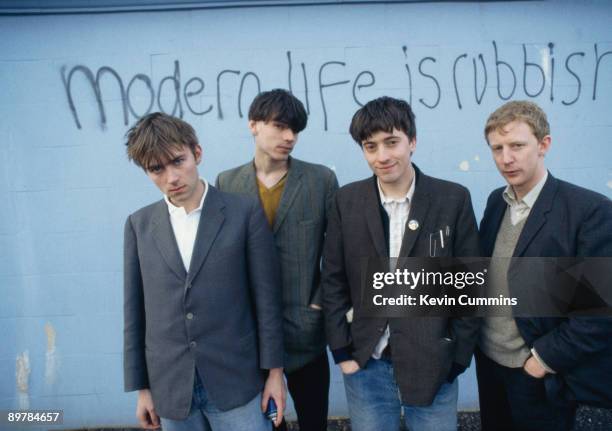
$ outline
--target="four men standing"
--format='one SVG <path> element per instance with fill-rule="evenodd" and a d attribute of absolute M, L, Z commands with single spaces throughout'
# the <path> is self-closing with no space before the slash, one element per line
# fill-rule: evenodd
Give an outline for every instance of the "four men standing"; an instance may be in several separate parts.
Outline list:
<path fill-rule="evenodd" d="M 164 199 L 129 216 L 125 231 L 125 389 L 139 391 L 137 414 L 144 428 L 156 428 L 160 415 L 165 430 L 265 430 L 271 426 L 262 413 L 273 398 L 279 410 L 274 425 L 281 425 L 285 401 L 284 372 L 302 430 L 326 430 L 329 383 L 329 371 L 323 322 L 334 360 L 342 369 L 353 431 L 398 430 L 401 410 L 411 430 L 456 430 L 457 377 L 469 366 L 475 343 L 483 429 L 542 430 L 570 429 L 577 399 L 607 405 L 611 390 L 595 382 L 597 372 L 612 376 L 611 325 L 607 318 L 487 318 L 483 324 L 472 318 L 446 317 L 374 318 L 361 310 L 363 260 L 380 258 L 478 256 L 483 252 L 489 256 L 612 256 L 612 204 L 607 198 L 556 179 L 546 172 L 542 159 L 552 143 L 544 113 L 531 102 L 509 102 L 490 116 L 484 133 L 497 165 L 509 186 L 491 193 L 481 226 L 481 246 L 469 192 L 460 185 L 427 176 L 411 162 L 416 146 L 415 117 L 409 104 L 386 96 L 369 102 L 355 113 L 349 129 L 374 175 L 340 188 L 332 170 L 289 157 L 308 119 L 302 103 L 286 90 L 274 90 L 257 95 L 249 111 L 249 127 L 256 143 L 253 161 L 218 175 L 215 189 L 197 175 L 202 153 L 192 128 L 181 120 L 162 114 L 146 115 L 128 133 L 128 154 L 164 193 Z M 518 281 L 504 277 L 508 291 Z"/>

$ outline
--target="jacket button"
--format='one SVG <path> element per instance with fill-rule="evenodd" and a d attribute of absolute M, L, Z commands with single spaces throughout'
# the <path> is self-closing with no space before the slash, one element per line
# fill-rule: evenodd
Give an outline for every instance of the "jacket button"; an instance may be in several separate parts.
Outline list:
<path fill-rule="evenodd" d="M 191 348 L 195 348 L 197 345 L 198 344 L 194 341 L 191 341 L 189 345 L 190 345 Z"/>
<path fill-rule="evenodd" d="M 192 320 L 194 316 L 193 313 L 190 312 L 186 314 L 187 321 L 188 320 Z"/>

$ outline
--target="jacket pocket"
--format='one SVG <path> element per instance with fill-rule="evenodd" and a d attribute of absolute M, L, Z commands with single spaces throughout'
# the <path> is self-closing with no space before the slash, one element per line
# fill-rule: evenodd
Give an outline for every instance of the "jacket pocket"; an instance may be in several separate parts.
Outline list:
<path fill-rule="evenodd" d="M 296 352 L 300 351 L 307 352 L 320 350 L 325 344 L 325 340 L 323 314 L 322 310 L 316 310 L 306 306 L 297 306 L 289 306 L 285 311 L 284 328 L 285 344 L 288 351 Z"/>

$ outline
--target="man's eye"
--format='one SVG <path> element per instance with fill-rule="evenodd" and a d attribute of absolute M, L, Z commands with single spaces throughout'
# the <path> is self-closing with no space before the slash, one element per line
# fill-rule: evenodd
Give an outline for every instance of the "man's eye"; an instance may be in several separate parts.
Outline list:
<path fill-rule="evenodd" d="M 156 173 L 156 174 L 161 172 L 162 168 L 159 166 L 153 166 L 148 169 L 151 173 Z"/>
<path fill-rule="evenodd" d="M 178 158 L 173 161 L 174 165 L 179 165 L 185 160 L 182 158 Z"/>

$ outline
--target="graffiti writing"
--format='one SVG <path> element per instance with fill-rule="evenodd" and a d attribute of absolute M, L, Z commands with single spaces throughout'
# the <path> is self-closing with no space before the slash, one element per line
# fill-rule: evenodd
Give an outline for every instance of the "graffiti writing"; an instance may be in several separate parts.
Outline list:
<path fill-rule="evenodd" d="M 317 70 L 316 90 L 322 115 L 322 129 L 329 130 L 329 110 L 334 100 L 328 96 L 331 87 L 350 88 L 350 96 L 356 107 L 361 106 L 367 101 L 362 92 L 379 84 L 384 88 L 398 88 L 407 90 L 402 96 L 412 104 L 413 98 L 426 109 L 436 109 L 444 98 L 451 97 L 457 109 L 464 109 L 467 103 L 481 104 L 487 92 L 492 92 L 494 86 L 497 98 L 503 101 L 516 97 L 538 98 L 548 88 L 546 95 L 551 102 L 555 102 L 556 57 L 554 43 L 549 43 L 535 58 L 530 58 L 526 44 L 522 44 L 522 62 L 509 61 L 496 41 L 492 41 L 490 52 L 470 55 L 466 52 L 458 54 L 453 60 L 446 76 L 441 66 L 444 60 L 430 55 L 410 59 L 407 46 L 402 46 L 405 82 L 381 83 L 374 70 L 360 70 L 356 73 L 349 73 L 346 61 L 331 59 L 324 61 L 316 68 L 309 68 L 305 62 L 296 62 L 290 50 L 286 54 L 287 83 L 276 82 L 274 87 L 285 87 L 303 99 L 308 115 L 315 107 L 310 100 L 313 96 L 307 70 Z M 186 112 L 197 117 L 215 113 L 218 120 L 224 120 L 229 109 L 234 109 L 238 116 L 243 119 L 248 101 L 243 99 L 246 89 L 257 94 L 262 91 L 261 71 L 230 69 L 221 69 L 213 79 L 208 80 L 201 76 L 194 76 L 184 81 L 179 60 L 175 60 L 173 73 L 163 78 L 155 86 L 150 76 L 139 72 L 130 78 L 123 77 L 111 66 L 102 66 L 95 72 L 85 65 L 65 66 L 61 67 L 61 76 L 69 108 L 77 128 L 82 128 L 73 87 L 73 80 L 79 75 L 91 87 L 102 128 L 108 123 L 101 84 L 102 80 L 114 80 L 120 93 L 124 126 L 152 111 L 158 110 L 183 118 Z M 601 50 L 596 42 L 592 54 L 582 51 L 572 52 L 565 56 L 561 73 L 573 84 L 564 86 L 565 96 L 560 101 L 563 106 L 572 106 L 582 97 L 583 81 L 590 79 L 592 83 L 591 101 L 598 98 L 598 86 L 607 57 L 612 55 L 612 51 Z M 201 96 L 211 80 L 215 86 L 215 102 L 198 108 L 193 99 Z M 147 95 L 146 109 L 137 112 L 132 94 L 135 84 Z M 236 107 L 223 106 L 222 94 L 235 94 Z M 440 85 L 446 78 L 452 83 L 453 93 L 444 95 L 444 87 Z M 173 100 L 170 106 L 161 93 L 168 94 L 168 87 Z M 90 96 L 79 95 L 80 104 Z M 415 88 L 428 94 L 412 94 Z M 593 73 L 584 72 L 586 64 Z M 582 72 L 577 66 L 579 60 L 582 64 Z M 606 71 L 610 70 L 608 61 Z"/>

